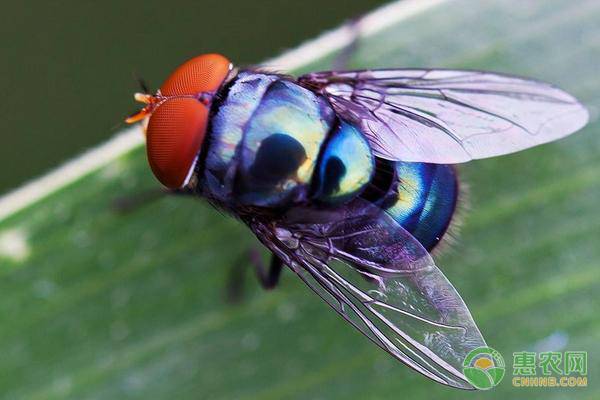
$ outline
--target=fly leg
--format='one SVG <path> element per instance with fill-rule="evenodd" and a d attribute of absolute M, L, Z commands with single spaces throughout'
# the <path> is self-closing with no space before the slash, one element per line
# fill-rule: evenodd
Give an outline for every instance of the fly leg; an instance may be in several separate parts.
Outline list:
<path fill-rule="evenodd" d="M 283 263 L 280 258 L 272 254 L 268 270 L 265 266 L 257 251 L 250 251 L 254 256 L 251 262 L 255 270 L 255 273 L 259 282 L 264 289 L 269 290 L 275 288 L 279 282 L 280 277 L 283 265 Z"/>
<path fill-rule="evenodd" d="M 282 269 L 284 263 L 276 255 L 272 254 L 269 266 L 266 266 L 260 255 L 259 251 L 255 249 L 251 249 L 247 254 L 251 266 L 254 270 L 257 278 L 260 284 L 264 289 L 269 290 L 275 288 L 278 284 Z M 243 298 L 244 292 L 245 272 L 248 266 L 243 262 L 237 262 L 231 270 L 227 286 L 227 297 L 229 301 L 234 303 L 238 302 Z"/>

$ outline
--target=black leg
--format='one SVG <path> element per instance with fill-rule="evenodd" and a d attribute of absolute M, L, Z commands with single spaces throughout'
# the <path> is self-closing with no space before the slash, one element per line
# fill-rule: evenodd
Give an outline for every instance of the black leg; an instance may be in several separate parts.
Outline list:
<path fill-rule="evenodd" d="M 278 257 L 273 254 L 271 256 L 270 264 L 267 271 L 258 251 L 251 251 L 251 263 L 255 269 L 255 272 L 259 282 L 264 289 L 269 290 L 275 288 L 279 281 L 283 265 L 282 261 Z"/>
<path fill-rule="evenodd" d="M 249 260 L 244 260 L 235 264 L 231 270 L 227 286 L 227 297 L 230 302 L 238 302 L 243 298 L 244 292 L 245 271 L 248 269 L 246 262 L 249 261 L 251 266 L 254 270 L 259 282 L 263 288 L 269 290 L 275 288 L 278 284 L 282 269 L 283 263 L 278 257 L 272 254 L 270 264 L 268 267 L 264 263 L 259 252 L 255 249 L 251 249 L 247 255 Z"/>

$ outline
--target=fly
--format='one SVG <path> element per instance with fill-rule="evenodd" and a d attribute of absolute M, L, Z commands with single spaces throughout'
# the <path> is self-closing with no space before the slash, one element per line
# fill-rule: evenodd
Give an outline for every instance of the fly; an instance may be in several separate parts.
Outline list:
<path fill-rule="evenodd" d="M 486 344 L 463 300 L 429 255 L 437 247 L 451 225 L 460 195 L 458 179 L 453 164 L 511 153 L 562 138 L 584 127 L 589 113 L 574 97 L 547 83 L 514 76 L 482 71 L 431 69 L 385 69 L 314 72 L 295 78 L 254 69 L 237 69 L 221 54 L 204 54 L 179 65 L 155 94 L 141 93 L 134 97 L 146 106 L 126 121 L 131 123 L 147 119 L 147 157 L 153 173 L 166 189 L 203 198 L 245 223 L 273 255 L 268 271 L 255 262 L 263 287 L 274 287 L 284 264 L 347 321 L 383 350 L 434 381 L 459 388 L 473 388 L 462 372 L 462 362 L 470 351 Z"/>

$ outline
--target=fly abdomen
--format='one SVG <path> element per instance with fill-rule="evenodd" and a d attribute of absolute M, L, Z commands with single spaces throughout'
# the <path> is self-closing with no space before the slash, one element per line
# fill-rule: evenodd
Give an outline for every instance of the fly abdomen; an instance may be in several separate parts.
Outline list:
<path fill-rule="evenodd" d="M 395 179 L 390 191 L 380 202 L 380 206 L 418 240 L 427 250 L 431 250 L 437 245 L 448 229 L 456 209 L 459 185 L 454 168 L 449 165 L 424 163 L 394 162 Z"/>

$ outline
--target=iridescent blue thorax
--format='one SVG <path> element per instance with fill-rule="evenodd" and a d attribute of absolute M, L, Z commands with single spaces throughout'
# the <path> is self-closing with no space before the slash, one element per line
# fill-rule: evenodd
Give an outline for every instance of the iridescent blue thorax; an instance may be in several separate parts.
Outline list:
<path fill-rule="evenodd" d="M 355 127 L 339 120 L 326 100 L 292 81 L 279 76 L 242 71 L 230 87 L 226 97 L 211 120 L 209 145 L 204 166 L 204 189 L 207 195 L 220 201 L 260 207 L 282 207 L 314 201 L 323 204 L 335 204 L 352 197 L 368 184 L 373 167 L 373 157 L 366 140 Z"/>

